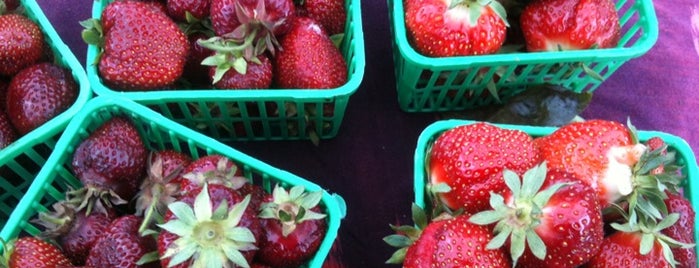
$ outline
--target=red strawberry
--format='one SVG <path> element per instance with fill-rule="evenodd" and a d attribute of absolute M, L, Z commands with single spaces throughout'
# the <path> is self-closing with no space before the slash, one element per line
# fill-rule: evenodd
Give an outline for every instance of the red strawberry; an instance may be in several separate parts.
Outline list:
<path fill-rule="evenodd" d="M 38 25 L 23 15 L 15 14 L 8 14 L 4 15 L 0 15 L 0 75 L 8 76 L 12 76 L 16 74 L 21 70 L 37 62 L 43 56 L 44 38 L 42 33 Z"/>
<path fill-rule="evenodd" d="M 5 111 L 6 101 L 6 94 L 9 83 L 10 82 L 6 82 L 4 79 L 0 78 L 0 110 Z"/>
<path fill-rule="evenodd" d="M 232 32 L 244 24 L 254 27 L 255 24 L 262 25 L 266 29 L 258 29 L 272 32 L 273 36 L 282 36 L 289 30 L 290 24 L 293 20 L 295 16 L 295 7 L 292 0 L 211 0 L 211 9 L 210 14 L 213 28 L 217 36 L 223 36 Z"/>
<path fill-rule="evenodd" d="M 4 109 L 0 109 L 0 150 L 8 146 L 12 143 L 19 137 Z"/>
<path fill-rule="evenodd" d="M 0 257 L 0 264 L 5 267 L 20 268 L 28 268 L 53 267 L 60 265 L 70 266 L 71 264 L 69 259 L 63 255 L 59 248 L 47 242 L 35 237 L 21 237 L 7 244 L 3 243 L 4 255 Z"/>
<path fill-rule="evenodd" d="M 85 39 L 89 44 L 103 44 L 103 51 L 98 66 L 100 76 L 106 84 L 120 90 L 149 90 L 167 87 L 173 84 L 182 74 L 189 52 L 189 44 L 186 36 L 168 16 L 155 8 L 153 4 L 131 1 L 115 1 L 106 6 L 102 14 L 103 43 L 94 34 Z M 92 21 L 84 24 L 88 26 L 97 22 Z M 87 33 L 93 32 L 86 29 Z"/>
<path fill-rule="evenodd" d="M 254 213 L 247 208 L 251 197 L 247 196 L 243 199 L 234 191 L 224 186 L 214 185 L 209 186 L 205 184 L 203 188 L 186 196 L 186 200 L 179 201 L 172 203 L 168 206 L 169 210 L 165 217 L 165 223 L 158 226 L 162 228 L 158 240 L 158 250 L 163 267 L 221 267 L 230 267 L 231 263 L 238 267 L 247 267 L 254 255 L 255 249 L 256 236 L 249 228 L 245 226 L 245 222 L 256 222 L 259 226 Z"/>
<path fill-rule="evenodd" d="M 94 204 L 94 200 L 89 199 L 96 197 L 101 200 L 105 199 L 104 193 L 109 193 L 114 200 L 131 200 L 137 193 L 145 174 L 147 151 L 138 131 L 130 120 L 124 117 L 118 116 L 107 120 L 79 144 L 73 155 L 72 164 L 73 173 L 86 187 L 77 191 L 76 195 L 87 195 L 80 209 L 84 206 L 91 206 L 96 204 L 99 211 L 103 209 L 101 201 Z"/>
<path fill-rule="evenodd" d="M 233 39 L 226 39 L 219 37 L 215 37 L 210 39 L 199 41 L 198 44 L 208 49 L 215 51 L 214 54 L 204 59 L 200 64 L 209 66 L 209 75 L 211 82 L 216 88 L 227 89 L 263 89 L 270 88 L 272 81 L 272 64 L 268 57 L 264 53 L 267 46 L 253 44 L 256 37 L 255 33 L 245 37 L 243 42 Z"/>
<path fill-rule="evenodd" d="M 409 38 L 417 51 L 427 56 L 434 57 L 442 57 L 472 55 L 489 54 L 497 52 L 505 41 L 507 24 L 505 11 L 498 1 L 490 1 L 485 5 L 480 3 L 484 1 L 464 0 L 407 0 L 405 4 L 405 20 Z"/>
<path fill-rule="evenodd" d="M 538 153 L 532 139 L 527 133 L 516 130 L 508 130 L 486 123 L 475 123 L 454 128 L 443 132 L 435 141 L 429 155 L 429 177 L 432 190 L 438 192 L 439 199 L 449 208 L 453 210 L 463 208 L 470 213 L 474 213 L 489 208 L 489 200 L 490 192 L 501 193 L 505 190 L 505 184 L 501 177 L 504 169 L 512 170 L 521 175 L 540 162 Z M 451 189 L 445 192 L 438 188 L 445 183 Z"/>
<path fill-rule="evenodd" d="M 150 262 L 144 265 L 135 264 L 146 254 L 156 250 L 155 239 L 151 235 L 141 236 L 138 231 L 141 221 L 139 217 L 132 215 L 127 215 L 116 219 L 110 223 L 104 235 L 98 239 L 90 252 L 86 262 L 86 266 L 103 267 L 159 267 L 158 262 Z"/>
<path fill-rule="evenodd" d="M 618 15 L 615 8 L 615 2 L 610 0 L 534 0 L 526 6 L 520 17 L 521 26 L 526 42 L 528 51 L 553 51 L 587 49 L 595 47 L 600 48 L 607 48 L 616 46 L 620 37 L 620 27 Z"/>
<path fill-rule="evenodd" d="M 312 19 L 300 17 L 295 20 L 290 31 L 280 41 L 281 49 L 277 54 L 274 61 L 275 84 L 282 88 L 299 89 L 320 89 L 341 87 L 347 80 L 347 66 L 345 60 L 337 47 L 335 47 L 327 34 L 317 22 Z"/>
<path fill-rule="evenodd" d="M 321 24 L 329 35 L 332 35 L 344 33 L 346 18 L 345 0 L 300 0 L 296 2 L 298 6 L 297 11 L 298 16 L 306 16 L 312 18 Z"/>
<path fill-rule="evenodd" d="M 262 204 L 260 213 L 261 223 L 265 231 L 262 239 L 259 244 L 260 248 L 256 258 L 261 262 L 274 267 L 298 267 L 315 255 L 327 231 L 326 215 L 322 214 L 318 205 L 321 201 L 322 191 L 306 192 L 304 186 L 294 186 L 288 191 L 277 185 L 266 202 Z"/>
<path fill-rule="evenodd" d="M 69 70 L 63 68 L 49 63 L 40 63 L 24 69 L 14 76 L 9 85 L 7 91 L 6 102 L 8 115 L 19 134 L 25 134 L 35 129 L 69 108 L 73 104 L 77 97 L 78 93 L 78 87 Z"/>
<path fill-rule="evenodd" d="M 243 185 L 248 182 L 246 178 L 242 176 L 242 170 L 239 169 L 236 164 L 226 157 L 218 154 L 214 154 L 205 156 L 195 160 L 182 171 L 180 179 L 180 192 L 184 195 L 203 186 L 205 184 L 221 184 L 235 190 L 239 188 Z"/>
<path fill-rule="evenodd" d="M 652 241 L 653 245 L 648 253 L 642 254 L 638 251 L 641 244 L 642 232 L 620 232 L 620 231 L 606 237 L 601 245 L 601 249 L 597 255 L 592 258 L 590 262 L 584 266 L 588 268 L 616 268 L 639 267 L 656 267 L 661 268 L 666 267 L 670 267 L 669 263 L 664 259 L 661 246 L 658 242 Z"/>
<path fill-rule="evenodd" d="M 106 232 L 107 228 L 116 217 L 116 213 L 110 210 L 108 213 L 98 213 L 86 214 L 85 211 L 78 211 L 72 206 L 64 202 L 60 202 L 53 205 L 54 212 L 50 213 L 39 213 L 39 223 L 43 225 L 47 228 L 41 235 L 56 241 L 61 248 L 63 253 L 76 265 L 84 265 L 90 251 L 100 237 Z"/>
<path fill-rule="evenodd" d="M 256 57 L 259 63 L 252 62 L 247 64 L 247 68 L 243 74 L 235 70 L 230 70 L 226 72 L 220 80 L 214 83 L 214 87 L 224 89 L 266 89 L 271 87 L 272 81 L 272 63 L 266 55 L 262 54 Z M 214 77 L 217 69 L 216 67 L 210 67 L 209 72 L 210 77 Z"/>
<path fill-rule="evenodd" d="M 679 194 L 668 193 L 668 198 L 664 200 L 665 204 L 667 205 L 668 213 L 678 213 L 679 217 L 678 221 L 668 228 L 661 230 L 661 233 L 680 242 L 690 244 L 695 244 L 694 234 L 695 218 L 695 211 L 692 206 L 690 201 L 686 198 Z M 672 248 L 672 252 L 676 261 L 680 264 L 675 267 L 680 268 L 692 268 L 697 267 L 697 255 L 694 247 L 688 248 L 676 247 L 678 248 Z"/>
<path fill-rule="evenodd" d="M 522 180 L 513 172 L 508 170 L 504 171 L 504 179 L 510 189 L 501 195 L 495 194 L 491 198 L 492 210 L 477 213 L 470 218 L 471 222 L 483 225 L 496 223 L 495 230 L 496 235 L 509 237 L 508 241 L 501 239 L 489 243 L 489 247 L 502 247 L 507 241 L 515 265 L 519 264 L 523 267 L 577 267 L 585 263 L 596 254 L 604 237 L 604 224 L 596 191 L 569 174 L 556 171 L 548 171 L 544 163 L 524 173 Z"/>
<path fill-rule="evenodd" d="M 171 17 L 178 21 L 186 21 L 186 13 L 189 12 L 193 16 L 198 19 L 203 19 L 209 16 L 211 0 L 167 0 L 167 14 Z"/>

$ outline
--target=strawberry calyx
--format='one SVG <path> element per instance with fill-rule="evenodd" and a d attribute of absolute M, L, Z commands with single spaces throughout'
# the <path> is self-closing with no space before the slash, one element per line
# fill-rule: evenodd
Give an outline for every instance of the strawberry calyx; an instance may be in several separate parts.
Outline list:
<path fill-rule="evenodd" d="M 127 204 L 128 202 L 122 198 L 115 192 L 112 190 L 95 185 L 90 184 L 75 190 L 69 190 L 66 194 L 67 198 L 66 202 L 74 206 L 76 211 L 80 211 L 84 210 L 87 216 L 95 210 L 95 212 L 107 214 L 108 212 L 107 208 L 111 208 L 117 205 Z"/>
<path fill-rule="evenodd" d="M 285 23 L 286 18 L 276 19 L 266 11 L 265 0 L 258 0 L 256 7 L 250 9 L 245 7 L 238 1 L 235 2 L 235 13 L 240 25 L 231 32 L 223 35 L 225 37 L 239 39 L 252 33 L 255 33 L 256 37 L 256 41 L 260 43 L 264 49 L 269 51 L 274 56 L 276 49 L 280 47 L 279 43 L 274 33 L 278 27 Z"/>
<path fill-rule="evenodd" d="M 215 51 L 214 54 L 204 59 L 201 63 L 202 65 L 215 67 L 215 72 L 213 78 L 214 84 L 221 80 L 225 73 L 232 69 L 241 74 L 246 74 L 248 63 L 262 64 L 258 56 L 264 53 L 266 47 L 260 42 L 254 43 L 256 38 L 257 31 L 253 31 L 242 40 L 235 38 L 227 38 L 215 36 L 205 40 L 198 40 L 197 43 L 203 47 Z"/>
<path fill-rule="evenodd" d="M 178 23 L 178 27 L 182 30 L 183 33 L 188 36 L 197 33 L 203 33 L 208 37 L 212 37 L 215 35 L 211 21 L 210 17 L 202 18 L 198 18 L 193 15 L 187 10 L 185 13 L 185 21 Z"/>
<path fill-rule="evenodd" d="M 54 239 L 63 235 L 69 232 L 76 217 L 77 210 L 71 205 L 66 202 L 57 202 L 52 205 L 53 213 L 39 212 L 38 219 L 33 221 L 45 227 L 47 229 L 39 235 L 43 238 Z"/>
<path fill-rule="evenodd" d="M 527 245 L 533 255 L 542 260 L 546 257 L 546 246 L 540 236 L 535 232 L 535 228 L 541 224 L 541 218 L 543 214 L 543 209 L 548 203 L 550 199 L 557 191 L 571 184 L 569 183 L 556 183 L 544 189 L 540 189 L 545 182 L 547 172 L 546 163 L 544 162 L 525 172 L 521 180 L 515 172 L 505 169 L 503 175 L 505 182 L 512 194 L 513 200 L 510 204 L 506 204 L 504 196 L 491 192 L 490 203 L 493 209 L 479 212 L 470 217 L 469 221 L 475 224 L 484 225 L 496 224 L 493 231 L 496 235 L 487 245 L 487 249 L 496 249 L 502 247 L 509 238 L 511 251 L 514 268 L 518 260 L 522 256 Z"/>
<path fill-rule="evenodd" d="M 152 153 L 148 160 L 148 175 L 141 185 L 136 201 L 135 214 L 138 216 L 143 216 L 143 220 L 139 229 L 139 233 L 143 233 L 153 220 L 160 222 L 163 217 L 168 205 L 174 201 L 179 192 L 179 184 L 170 182 L 176 178 L 184 167 L 180 166 L 176 168 L 168 174 L 163 174 L 163 162 L 162 158 L 156 157 L 154 161 Z"/>
<path fill-rule="evenodd" d="M 0 267 L 9 267 L 9 263 L 10 257 L 14 251 L 14 242 L 17 240 L 5 241 L 4 239 L 0 238 Z M 1 1 L 0 1 L 1 4 L 3 2 Z"/>
<path fill-rule="evenodd" d="M 261 204 L 258 217 L 264 219 L 274 219 L 279 220 L 282 225 L 282 235 L 286 237 L 296 229 L 297 224 L 310 220 L 317 220 L 324 219 L 327 215 L 311 210 L 320 203 L 322 196 L 322 191 L 307 192 L 303 186 L 299 185 L 294 186 L 288 191 L 277 184 L 272 193 L 272 201 Z"/>
<path fill-rule="evenodd" d="M 414 203 L 411 206 L 412 219 L 415 225 L 401 225 L 399 226 L 391 224 L 390 227 L 396 233 L 387 236 L 383 238 L 384 242 L 393 247 L 398 248 L 386 262 L 388 264 L 402 264 L 405 258 L 408 248 L 417 241 L 421 235 L 423 230 L 427 227 L 429 220 L 426 212 L 421 207 Z M 444 215 L 435 219 L 446 219 L 449 214 L 443 214 Z"/>
<path fill-rule="evenodd" d="M 447 8 L 450 10 L 458 7 L 461 8 L 465 8 L 468 12 L 469 22 L 471 26 L 476 26 L 484 8 L 490 7 L 497 16 L 502 20 L 504 24 L 508 27 L 510 26 L 507 17 L 506 9 L 502 5 L 499 1 L 495 0 L 452 0 Z"/>
<path fill-rule="evenodd" d="M 204 172 L 192 172 L 182 175 L 182 178 L 188 180 L 193 184 L 201 186 L 208 184 L 218 184 L 226 186 L 233 189 L 238 189 L 249 182 L 245 177 L 236 175 L 238 168 L 235 164 L 229 166 L 230 160 L 225 157 L 221 157 L 218 161 L 215 169 Z"/>
<path fill-rule="evenodd" d="M 162 229 L 179 236 L 164 253 L 161 259 L 170 258 L 169 266 L 175 266 L 189 260 L 189 264 L 195 267 L 228 267 L 230 262 L 240 267 L 250 267 L 241 251 L 256 250 L 254 234 L 247 228 L 239 226 L 242 216 L 250 201 L 250 195 L 246 196 L 242 201 L 232 206 L 229 211 L 227 202 L 223 200 L 220 206 L 214 210 L 212 201 L 208 192 L 208 185 L 205 184 L 203 190 L 196 196 L 193 206 L 189 206 L 185 202 L 179 201 L 170 204 L 168 208 L 176 218 L 158 226 Z"/>

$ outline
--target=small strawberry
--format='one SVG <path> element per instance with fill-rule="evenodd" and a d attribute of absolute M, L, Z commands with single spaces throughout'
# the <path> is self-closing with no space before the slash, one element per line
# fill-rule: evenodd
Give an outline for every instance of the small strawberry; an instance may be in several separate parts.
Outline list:
<path fill-rule="evenodd" d="M 270 88 L 272 83 L 272 63 L 264 52 L 267 46 L 251 44 L 256 36 L 254 33 L 246 36 L 244 42 L 239 42 L 233 39 L 227 39 L 216 37 L 206 40 L 199 41 L 198 44 L 216 52 L 202 61 L 201 64 L 209 66 L 209 76 L 214 87 L 222 89 L 263 89 Z"/>
<path fill-rule="evenodd" d="M 38 25 L 34 22 L 23 15 L 17 14 L 7 14 L 5 15 L 0 15 L 0 75 L 8 76 L 12 76 L 16 74 L 21 70 L 37 62 L 43 55 L 44 41 L 44 37 Z"/>
<path fill-rule="evenodd" d="M 132 1 L 114 1 L 106 6 L 102 13 L 101 32 L 95 29 L 100 29 L 100 21 L 90 20 L 81 23 L 87 28 L 83 33 L 83 37 L 88 44 L 100 46 L 103 50 L 99 60 L 98 67 L 99 73 L 105 84 L 120 90 L 151 90 L 171 86 L 182 74 L 189 52 L 189 44 L 186 36 L 178 27 L 171 18 L 148 3 Z"/>
<path fill-rule="evenodd" d="M 345 0 L 296 0 L 297 10 L 297 15 L 310 17 L 320 23 L 329 35 L 341 34 L 344 33 L 347 13 L 345 7 Z"/>
<path fill-rule="evenodd" d="M 178 179 L 180 184 L 180 192 L 184 195 L 192 191 L 204 186 L 204 184 L 220 184 L 235 190 L 249 182 L 246 178 L 242 176 L 242 172 L 234 162 L 222 155 L 216 154 L 212 154 L 197 159 L 190 163 L 182 172 L 182 176 Z"/>
<path fill-rule="evenodd" d="M 142 236 L 137 232 L 142 221 L 139 217 L 132 215 L 127 215 L 118 218 L 111 222 L 104 235 L 98 239 L 90 252 L 86 261 L 86 266 L 101 267 L 121 267 L 125 268 L 130 267 L 159 267 L 158 262 L 148 262 L 144 265 L 136 264 L 147 254 L 156 250 L 156 246 L 154 237 L 149 235 Z"/>
<path fill-rule="evenodd" d="M 78 86 L 71 74 L 69 70 L 55 65 L 51 63 L 40 63 L 28 67 L 16 74 L 12 79 L 7 90 L 6 102 L 8 115 L 19 134 L 23 135 L 35 129 L 69 108 L 73 104 L 77 97 L 78 93 Z"/>
<path fill-rule="evenodd" d="M 4 109 L 0 109 L 0 150 L 8 146 L 12 143 L 19 137 Z"/>
<path fill-rule="evenodd" d="M 293 22 L 291 30 L 280 41 L 281 49 L 274 58 L 274 80 L 276 85 L 282 88 L 297 89 L 324 89 L 341 87 L 347 80 L 348 73 L 346 62 L 339 50 L 332 42 L 321 26 L 314 19 L 300 17 Z"/>
<path fill-rule="evenodd" d="M 4 267 L 19 268 L 44 268 L 54 267 L 62 265 L 68 266 L 72 266 L 70 261 L 56 246 L 38 238 L 26 236 L 28 237 L 21 237 L 6 244 L 1 240 L 4 252 L 2 256 L 0 256 L 0 266 Z"/>
<path fill-rule="evenodd" d="M 78 209 L 87 206 L 89 214 L 94 204 L 99 211 L 104 211 L 104 205 L 110 206 L 96 200 L 110 200 L 116 203 L 125 203 L 125 200 L 131 200 L 137 193 L 145 174 L 147 151 L 139 133 L 131 120 L 121 116 L 117 116 L 107 120 L 90 134 L 87 138 L 80 143 L 74 152 L 71 164 L 73 172 L 85 187 L 72 193 L 81 204 Z"/>
<path fill-rule="evenodd" d="M 499 248 L 508 242 L 514 264 L 523 267 L 577 267 L 587 262 L 596 254 L 604 237 L 604 224 L 596 191 L 569 174 L 553 171 L 547 171 L 545 163 L 526 172 L 521 180 L 517 174 L 507 169 L 504 173 L 504 180 L 510 189 L 502 194 L 492 194 L 490 199 L 493 209 L 480 212 L 470 217 L 469 221 L 482 225 L 496 224 L 494 230 L 498 238 L 506 237 L 510 240 L 495 239 L 488 243 L 487 248 Z"/>
<path fill-rule="evenodd" d="M 677 222 L 665 229 L 661 230 L 661 233 L 671 238 L 683 243 L 695 245 L 694 233 L 695 219 L 695 211 L 688 199 L 679 194 L 668 193 L 668 198 L 664 200 L 668 210 L 668 213 L 675 213 L 679 214 L 679 218 Z M 672 248 L 672 252 L 676 261 L 678 262 L 677 268 L 692 268 L 697 267 L 697 257 L 695 247 L 685 248 L 681 247 Z"/>
<path fill-rule="evenodd" d="M 211 185 L 229 194 L 213 194 L 206 184 L 190 202 L 178 201 L 168 205 L 169 211 L 164 224 L 159 225 L 162 230 L 158 239 L 158 248 L 162 267 L 231 267 L 231 264 L 240 267 L 249 267 L 252 255 L 245 256 L 243 252 L 249 252 L 256 249 L 256 238 L 251 230 L 241 225 L 241 221 L 248 212 L 247 207 L 250 200 L 249 196 L 241 200 L 228 200 L 237 194 L 226 187 Z"/>
<path fill-rule="evenodd" d="M 477 123 L 457 127 L 446 131 L 439 135 L 432 146 L 428 160 L 430 186 L 432 191 L 436 193 L 440 201 L 453 211 L 464 207 L 466 212 L 473 213 L 489 208 L 489 197 L 491 192 L 501 193 L 507 188 L 502 178 L 503 169 L 513 170 L 520 175 L 540 162 L 537 149 L 534 145 L 532 137 L 523 131 L 503 129 L 487 123 Z M 450 190 L 446 191 L 442 185 L 446 185 Z"/>
<path fill-rule="evenodd" d="M 615 2 L 610 0 L 534 0 L 525 7 L 520 18 L 521 27 L 526 41 L 527 51 L 547 51 L 574 50 L 595 48 L 607 48 L 616 46 L 620 37 L 620 29 L 619 18 L 615 8 Z"/>
<path fill-rule="evenodd" d="M 443 57 L 488 54 L 496 53 L 505 41 L 507 24 L 505 11 L 501 4 L 497 1 L 451 0 L 407 0 L 405 4 L 405 20 L 408 36 L 418 52 L 430 57 Z"/>
<path fill-rule="evenodd" d="M 178 21 L 186 21 L 186 12 L 190 13 L 192 17 L 193 16 L 198 19 L 203 19 L 209 16 L 211 0 L 167 0 L 167 14 L 171 17 Z"/>
<path fill-rule="evenodd" d="M 298 267 L 312 257 L 319 247 L 327 231 L 326 215 L 321 213 L 318 205 L 321 201 L 322 191 L 306 192 L 304 186 L 294 186 L 288 191 L 277 184 L 267 202 L 262 204 L 259 216 L 262 225 L 265 231 L 262 239 L 259 244 L 260 248 L 256 258 L 261 262 L 274 267 Z"/>

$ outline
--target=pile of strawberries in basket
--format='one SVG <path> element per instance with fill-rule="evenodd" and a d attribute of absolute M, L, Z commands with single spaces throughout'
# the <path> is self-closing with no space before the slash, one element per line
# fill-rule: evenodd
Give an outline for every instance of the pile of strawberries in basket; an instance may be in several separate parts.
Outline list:
<path fill-rule="evenodd" d="M 278 185 L 269 193 L 259 185 L 250 182 L 236 163 L 222 155 L 212 154 L 195 159 L 184 153 L 168 149 L 148 151 L 134 124 L 127 117 L 117 116 L 106 121 L 78 145 L 70 163 L 71 171 L 82 184 L 83 188 L 67 190 L 65 200 L 55 203 L 51 212 L 41 212 L 34 222 L 46 228 L 39 236 L 23 236 L 4 245 L 4 258 L 0 257 L 2 267 L 54 267 L 58 266 L 119 267 L 300 267 L 315 255 L 327 231 L 326 216 L 320 204 L 322 193 L 306 191 L 301 185 L 286 189 Z"/>
<path fill-rule="evenodd" d="M 658 136 L 640 143 L 633 127 L 606 120 L 591 120 L 568 124 L 545 136 L 533 137 L 523 131 L 506 129 L 487 123 L 477 123 L 456 127 L 441 133 L 435 140 L 426 156 L 427 191 L 431 201 L 424 210 L 415 203 L 412 210 L 415 225 L 391 226 L 396 233 L 384 238 L 387 243 L 400 249 L 389 259 L 389 263 L 400 263 L 407 267 L 696 267 L 694 232 L 695 212 L 687 198 L 683 196 L 684 175 L 676 160 L 674 151 Z"/>
<path fill-rule="evenodd" d="M 71 74 L 70 70 L 52 63 L 53 56 L 39 25 L 27 17 L 22 13 L 18 3 L 11 1 L 0 2 L 0 149 L 4 148 L 20 137 L 35 129 L 69 108 L 76 100 L 78 93 L 78 86 Z"/>
<path fill-rule="evenodd" d="M 101 48 L 101 53 L 95 63 L 104 84 L 117 91 L 140 91 L 182 87 L 187 88 L 219 88 L 224 89 L 311 88 L 318 89 L 339 87 L 347 81 L 347 64 L 331 36 L 341 37 L 344 31 L 346 18 L 345 2 L 341 0 L 247 0 L 243 1 L 225 0 L 140 0 L 117 0 L 106 5 L 99 20 L 92 19 L 81 22 L 87 29 L 82 33 L 85 41 Z"/>

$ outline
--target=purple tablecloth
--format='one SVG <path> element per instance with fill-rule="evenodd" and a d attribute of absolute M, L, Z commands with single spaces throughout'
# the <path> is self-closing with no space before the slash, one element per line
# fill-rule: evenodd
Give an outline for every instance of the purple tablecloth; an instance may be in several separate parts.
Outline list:
<path fill-rule="evenodd" d="M 393 250 L 382 241 L 382 237 L 391 233 L 388 223 L 410 223 L 410 204 L 413 199 L 412 184 L 412 161 L 417 138 L 422 130 L 437 118 L 435 114 L 412 114 L 401 112 L 397 103 L 391 51 L 387 5 L 385 0 L 363 0 L 362 5 L 366 51 L 366 74 L 360 88 L 351 98 L 338 137 L 323 141 L 316 147 L 309 142 L 259 142 L 230 144 L 235 148 L 275 166 L 315 182 L 332 192 L 340 194 L 347 202 L 347 217 L 343 220 L 339 235 L 342 252 L 340 256 L 347 267 L 380 267 Z M 628 116 L 639 129 L 664 131 L 685 138 L 694 150 L 699 149 L 699 100 L 694 96 L 699 80 L 699 3 L 694 0 L 676 0 L 672 1 L 656 1 L 655 5 L 660 27 L 659 39 L 654 47 L 644 56 L 630 60 L 597 89 L 591 104 L 582 116 L 586 118 L 601 118 L 624 122 Z M 92 1 L 60 0 L 37 0 L 61 36 L 81 61 L 85 63 L 86 45 L 81 41 L 78 21 L 90 18 Z"/>

